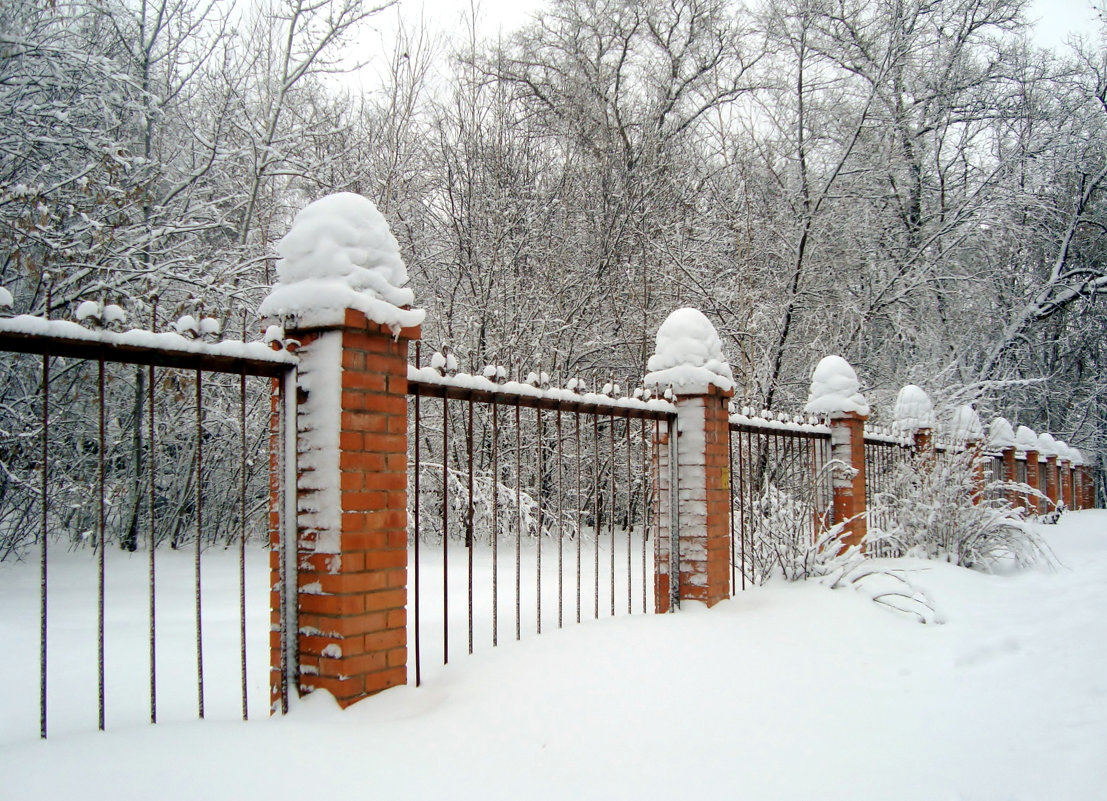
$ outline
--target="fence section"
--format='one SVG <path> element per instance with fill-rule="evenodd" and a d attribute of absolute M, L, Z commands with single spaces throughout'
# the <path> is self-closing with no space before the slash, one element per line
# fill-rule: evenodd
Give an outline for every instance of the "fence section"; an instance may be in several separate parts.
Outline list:
<path fill-rule="evenodd" d="M 760 418 L 738 413 L 730 416 L 730 451 L 732 547 L 732 589 L 745 589 L 748 582 L 759 583 L 776 570 L 790 576 L 800 569 L 805 555 L 813 548 L 821 532 L 832 524 L 831 443 L 829 429 L 811 419 L 771 418 L 764 414 Z"/>
<path fill-rule="evenodd" d="M 106 728 L 107 600 L 107 551 L 113 543 L 125 552 L 146 551 L 146 595 L 149 720 L 156 723 L 159 710 L 158 549 L 192 550 L 192 597 L 197 715 L 205 717 L 205 683 L 203 551 L 217 543 L 237 551 L 240 716 L 248 718 L 246 544 L 251 535 L 266 535 L 271 492 L 280 491 L 281 477 L 269 471 L 295 469 L 255 457 L 267 447 L 273 396 L 292 398 L 295 358 L 257 343 L 212 341 L 147 331 L 117 332 L 28 316 L 0 319 L 0 350 L 14 354 L 5 367 L 29 381 L 37 369 L 37 384 L 25 400 L 40 407 L 35 423 L 3 447 L 8 476 L 37 474 L 37 489 L 22 481 L 24 517 L 34 517 L 40 567 L 40 695 L 40 736 L 47 737 L 49 700 L 48 623 L 51 541 L 88 540 L 95 561 L 97 710 L 98 729 Z M 124 661 L 132 664 L 142 658 L 133 652 Z M 28 363 L 32 355 L 40 356 L 37 368 Z M 284 608 L 283 584 L 276 588 Z"/>
<path fill-rule="evenodd" d="M 505 639 L 592 617 L 654 611 L 653 576 L 659 536 L 658 492 L 653 477 L 659 444 L 674 420 L 670 404 L 620 396 L 614 387 L 606 394 L 544 388 L 538 383 L 502 382 L 469 375 L 445 375 L 434 367 L 409 370 L 408 390 L 411 397 L 411 519 L 414 555 L 413 593 L 416 682 L 420 682 L 424 654 L 430 651 L 447 663 L 459 631 L 469 654 L 481 641 L 496 646 Z"/>

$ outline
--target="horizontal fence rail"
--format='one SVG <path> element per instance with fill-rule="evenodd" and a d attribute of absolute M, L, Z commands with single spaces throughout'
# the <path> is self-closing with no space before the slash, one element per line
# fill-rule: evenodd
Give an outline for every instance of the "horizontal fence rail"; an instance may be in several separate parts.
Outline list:
<path fill-rule="evenodd" d="M 414 551 L 413 601 L 416 684 L 421 683 L 428 623 L 442 634 L 432 647 L 446 664 L 451 656 L 451 630 L 463 631 L 468 654 L 483 640 L 495 646 L 507 638 L 604 615 L 654 611 L 653 571 L 658 541 L 658 494 L 653 478 L 658 446 L 675 418 L 667 403 L 544 390 L 515 382 L 499 385 L 474 376 L 444 376 L 428 368 L 409 370 L 408 392 L 411 398 L 411 533 Z"/>
<path fill-rule="evenodd" d="M 200 719 L 208 712 L 210 654 L 205 654 L 205 631 L 223 623 L 229 588 L 204 586 L 203 551 L 216 546 L 236 551 L 238 673 L 235 691 L 228 691 L 229 676 L 219 676 L 220 701 L 237 694 L 243 720 L 250 716 L 247 618 L 262 619 L 261 607 L 248 615 L 247 596 L 270 609 L 269 580 L 247 593 L 247 541 L 268 541 L 272 492 L 282 493 L 286 474 L 295 467 L 269 457 L 270 438 L 274 424 L 285 428 L 287 400 L 294 397 L 294 356 L 243 341 L 203 341 L 177 335 L 88 329 L 66 321 L 52 321 L 27 316 L 0 319 L 0 350 L 10 354 L 2 366 L 12 388 L 17 378 L 22 392 L 25 428 L 13 433 L 1 445 L 8 474 L 37 475 L 37 488 L 29 480 L 5 495 L 3 515 L 17 514 L 28 524 L 37 517 L 32 541 L 38 540 L 39 570 L 39 732 L 44 739 L 48 732 L 50 543 L 90 544 L 95 564 L 97 727 L 103 731 L 108 721 L 107 666 L 136 663 L 142 658 L 128 650 L 124 659 L 109 637 L 109 617 L 123 621 L 139 615 L 138 609 L 109 606 L 117 590 L 127 597 L 136 590 L 133 560 L 106 559 L 110 544 L 118 545 L 122 553 L 145 550 L 146 657 L 148 663 L 148 719 L 157 723 L 165 686 L 159 685 L 159 665 L 179 679 L 179 665 L 166 663 L 159 647 L 166 643 L 158 630 L 170 589 L 159 583 L 158 550 L 191 554 L 195 710 Z M 204 598 L 214 593 L 220 598 L 219 624 L 209 624 L 204 619 Z M 174 558 L 168 582 L 175 587 L 182 580 L 180 559 Z M 174 637 L 180 637 L 181 609 L 172 610 Z M 137 647 L 134 637 L 120 634 L 118 648 Z M 268 690 L 270 665 L 257 669 Z M 127 572 L 113 578 L 108 565 Z M 229 662 L 220 652 L 218 662 L 225 668 Z M 278 588 L 285 608 L 283 579 Z M 180 653 L 182 643 L 174 641 L 174 653 Z M 289 568 L 279 559 L 283 578 Z M 282 697 L 288 696 L 282 675 Z"/>

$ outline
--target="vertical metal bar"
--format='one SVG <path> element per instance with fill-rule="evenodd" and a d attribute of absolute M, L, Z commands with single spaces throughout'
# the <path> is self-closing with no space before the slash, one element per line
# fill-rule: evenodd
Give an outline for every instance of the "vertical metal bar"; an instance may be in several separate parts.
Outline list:
<path fill-rule="evenodd" d="M 42 460 L 41 491 L 42 514 L 41 518 L 40 563 L 40 737 L 45 740 L 47 736 L 47 610 L 48 566 L 48 491 L 49 455 L 49 399 L 50 373 L 49 354 L 44 354 L 42 360 L 42 425 L 41 456 Z"/>
<path fill-rule="evenodd" d="M 625 452 L 626 456 L 626 480 L 627 502 L 625 522 L 625 527 L 627 535 L 627 613 L 631 614 L 633 610 L 632 568 L 632 557 L 633 545 L 632 541 L 633 523 L 633 496 L 631 458 L 631 419 L 628 415 L 624 420 L 624 429 L 626 444 Z"/>
<path fill-rule="evenodd" d="M 449 428 L 448 411 L 448 399 L 444 392 L 442 400 L 442 424 L 443 428 L 442 451 L 442 541 L 443 577 L 443 664 L 448 664 L 448 643 L 449 627 L 448 604 L 448 536 L 449 506 L 448 479 L 448 432 Z"/>
<path fill-rule="evenodd" d="M 106 531 L 105 506 L 105 375 L 104 359 L 102 355 L 98 360 L 98 401 L 99 437 L 98 464 L 99 479 L 98 498 L 98 648 L 98 729 L 102 731 L 105 727 L 105 639 L 104 635 L 105 607 L 105 539 Z"/>
<path fill-rule="evenodd" d="M 515 632 L 516 640 L 521 639 L 521 537 L 522 533 L 521 516 L 521 413 L 518 399 L 515 406 L 516 451 L 515 455 L 516 491 L 515 503 L 516 521 L 515 579 Z"/>
<path fill-rule="evenodd" d="M 281 622 L 282 630 L 282 699 L 281 703 L 282 713 L 288 713 L 290 690 L 298 679 L 299 668 L 298 661 L 298 582 L 297 577 L 298 525 L 297 521 L 298 509 L 297 485 L 298 471 L 297 448 L 297 370 L 292 368 L 284 373 L 281 380 L 282 432 L 283 440 L 281 468 L 283 472 L 281 480 L 283 506 L 282 510 L 280 538 L 281 545 L 280 562 L 282 578 L 281 594 L 282 612 Z"/>
<path fill-rule="evenodd" d="M 649 466 L 649 457 L 647 439 L 647 420 L 643 416 L 640 427 L 642 460 L 641 484 L 642 488 L 642 531 L 641 535 L 642 561 L 642 613 L 647 614 L 647 584 L 648 580 L 647 565 L 647 542 L 649 538 L 649 527 L 651 523 L 651 516 L 652 494 L 649 482 L 650 473 Z"/>
<path fill-rule="evenodd" d="M 246 374 L 244 368 L 240 376 L 240 457 L 240 526 L 239 549 L 239 603 L 240 625 L 240 659 L 242 715 L 243 721 L 248 720 L 248 702 L 246 630 L 246 589 L 245 564 L 247 525 L 247 478 L 246 474 L 247 462 L 246 450 L 247 446 L 246 435 Z M 243 322 L 243 341 L 245 341 L 245 316 Z"/>
<path fill-rule="evenodd" d="M 679 430 L 675 415 L 669 418 L 669 440 L 670 482 L 669 486 L 670 520 L 670 611 L 678 610 L 680 605 L 680 563 L 679 510 L 679 465 L 678 461 L 679 447 Z"/>
<path fill-rule="evenodd" d="M 745 473 L 745 459 L 742 446 L 742 434 L 740 430 L 737 437 L 738 451 L 739 486 L 737 495 L 739 507 L 738 511 L 739 521 L 739 543 L 740 547 L 739 570 L 741 577 L 741 588 L 744 592 L 746 587 L 745 542 L 745 530 L 746 526 L 745 515 L 746 506 L 744 496 L 746 480 Z"/>
<path fill-rule="evenodd" d="M 728 511 L 730 538 L 731 584 L 731 594 L 733 595 L 737 588 L 737 552 L 735 536 L 734 493 L 734 471 L 733 438 L 732 431 L 728 419 L 727 431 L 728 469 L 727 478 L 729 501 L 729 507 Z"/>
<path fill-rule="evenodd" d="M 593 415 L 593 426 L 594 478 L 594 519 L 593 523 L 594 543 L 594 617 L 598 620 L 599 612 L 599 545 L 601 524 L 600 519 L 600 475 L 601 465 L 599 447 L 598 415 Z"/>
<path fill-rule="evenodd" d="M 616 563 L 615 544 L 616 491 L 615 427 L 617 419 L 611 414 L 609 422 L 610 460 L 610 479 L 609 483 L 610 495 L 608 520 L 610 547 L 610 615 L 615 616 L 615 567 Z"/>
<path fill-rule="evenodd" d="M 655 419 L 653 425 L 653 437 L 651 443 L 651 481 L 656 481 L 656 491 L 653 500 L 655 507 L 653 511 L 654 533 L 654 565 L 655 577 L 660 568 L 662 511 L 662 480 L 660 462 L 660 421 Z M 655 611 L 661 601 L 658 595 L 658 586 L 655 581 L 654 596 Z"/>
<path fill-rule="evenodd" d="M 149 391 L 148 401 L 149 435 L 148 439 L 149 449 L 148 463 L 149 467 L 148 551 L 149 623 L 149 654 L 150 680 L 149 684 L 150 718 L 151 723 L 157 723 L 156 700 L 156 570 L 156 482 L 155 367 L 151 364 L 148 369 Z M 156 322 L 156 300 L 151 330 L 155 330 Z"/>
<path fill-rule="evenodd" d="M 583 457 L 580 424 L 580 413 L 578 409 L 575 413 L 576 478 L 576 616 L 576 622 L 581 623 L 582 589 L 582 526 L 583 518 L 582 499 L 582 467 Z"/>
<path fill-rule="evenodd" d="M 413 400 L 414 406 L 414 438 L 413 459 L 414 463 L 413 490 L 414 495 L 413 508 L 414 540 L 413 546 L 414 576 L 414 654 L 416 687 L 421 686 L 421 585 L 420 581 L 421 497 L 421 396 L 416 393 Z M 419 342 L 416 341 L 416 367 L 419 368 Z"/>
<path fill-rule="evenodd" d="M 203 523 L 203 463 L 203 422 L 202 399 L 202 372 L 198 370 L 196 374 L 196 433 L 197 437 L 196 450 L 196 493 L 195 497 L 196 509 L 196 540 L 194 558 L 195 592 L 196 648 L 197 663 L 198 717 L 204 719 L 204 681 L 203 668 L 201 558 Z"/>
<path fill-rule="evenodd" d="M 498 453 L 499 439 L 498 403 L 492 403 L 492 427 L 493 431 L 492 464 L 492 513 L 493 517 L 492 528 L 492 630 L 493 646 L 498 645 L 498 546 L 499 518 L 498 497 L 499 475 Z"/>
<path fill-rule="evenodd" d="M 467 427 L 466 431 L 468 470 L 466 534 L 468 583 L 468 653 L 473 654 L 474 636 L 474 613 L 473 578 L 474 562 L 473 558 L 474 546 L 473 526 L 474 520 L 474 506 L 473 502 L 474 480 L 474 465 L 473 450 L 474 428 L 474 404 L 471 396 L 468 401 Z"/>
<path fill-rule="evenodd" d="M 543 515 L 542 501 L 543 497 L 543 472 L 544 468 L 543 459 L 543 427 L 542 410 L 540 406 L 535 407 L 537 439 L 537 470 L 535 484 L 535 497 L 537 509 L 536 553 L 536 633 L 541 634 L 542 611 L 541 582 L 542 553 Z"/>
<path fill-rule="evenodd" d="M 558 546 L 558 628 L 563 628 L 563 528 L 564 506 L 563 468 L 562 413 L 560 405 L 556 409 L 557 465 L 557 489 L 558 497 L 557 520 Z"/>

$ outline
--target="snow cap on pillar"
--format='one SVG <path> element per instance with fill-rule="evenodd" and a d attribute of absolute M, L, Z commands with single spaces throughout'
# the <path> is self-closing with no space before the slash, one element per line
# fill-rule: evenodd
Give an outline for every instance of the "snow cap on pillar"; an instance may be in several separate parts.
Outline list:
<path fill-rule="evenodd" d="M 860 390 L 860 383 L 852 366 L 843 358 L 837 355 L 830 355 L 823 358 L 813 371 L 808 400 L 804 410 L 810 414 L 825 414 L 835 418 L 852 412 L 867 417 L 871 409 Z"/>
<path fill-rule="evenodd" d="M 920 429 L 933 429 L 936 425 L 936 417 L 932 403 L 928 395 L 920 386 L 909 384 L 903 387 L 898 394 L 893 411 L 894 421 L 894 427 L 905 432 L 914 431 Z"/>
<path fill-rule="evenodd" d="M 1038 435 L 1031 429 L 1024 425 L 1020 425 L 1016 432 L 1016 446 L 1018 450 L 1025 451 L 1038 451 Z"/>
<path fill-rule="evenodd" d="M 695 395 L 707 393 L 710 386 L 714 386 L 726 393 L 732 392 L 734 384 L 732 371 L 723 353 L 721 340 L 714 326 L 698 309 L 687 307 L 674 310 L 657 330 L 655 353 L 648 359 L 647 368 L 650 372 L 643 378 L 646 386 L 657 386 L 661 391 L 670 387 L 677 395 Z"/>
<path fill-rule="evenodd" d="M 1060 455 L 1057 441 L 1049 432 L 1044 432 L 1038 436 L 1038 445 L 1037 449 L 1041 456 L 1047 459 L 1051 457 L 1055 457 Z"/>
<path fill-rule="evenodd" d="M 263 318 L 294 318 L 297 326 L 301 328 L 341 324 L 347 309 L 359 310 L 370 320 L 390 328 L 397 334 L 401 328 L 419 326 L 425 317 L 423 310 L 409 308 L 415 297 L 406 286 L 408 276 L 396 240 L 383 216 L 369 199 L 353 193 L 341 192 L 314 201 L 296 215 L 290 229 L 277 245 L 277 282 L 259 310 Z"/>
<path fill-rule="evenodd" d="M 957 440 L 962 441 L 978 442 L 984 439 L 983 427 L 979 416 L 971 404 L 966 404 L 955 408 L 951 421 L 951 433 Z"/>
<path fill-rule="evenodd" d="M 1056 445 L 1059 461 L 1067 461 L 1072 462 L 1072 450 L 1064 440 L 1056 440 Z"/>
<path fill-rule="evenodd" d="M 1017 447 L 1015 433 L 1009 421 L 1002 417 L 996 417 L 991 422 L 989 426 L 988 443 L 988 447 L 998 451 Z"/>

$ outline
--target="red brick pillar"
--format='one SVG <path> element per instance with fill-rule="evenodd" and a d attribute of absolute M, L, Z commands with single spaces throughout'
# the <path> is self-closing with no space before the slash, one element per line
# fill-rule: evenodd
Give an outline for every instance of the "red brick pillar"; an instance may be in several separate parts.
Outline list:
<path fill-rule="evenodd" d="M 1015 459 L 1016 448 L 1012 446 L 1005 448 L 1001 451 L 1003 468 L 1003 480 L 1009 484 L 1015 484 L 1017 477 Z M 1012 489 L 1008 489 L 1005 494 L 1008 502 L 1013 508 L 1019 506 L 1019 494 Z"/>
<path fill-rule="evenodd" d="M 1045 511 L 1047 513 L 1056 509 L 1059 504 L 1059 494 L 1058 471 L 1057 456 L 1051 454 L 1046 457 L 1044 465 L 1040 464 L 1040 468 L 1044 473 L 1044 494 L 1048 500 L 1048 504 Z"/>
<path fill-rule="evenodd" d="M 1039 453 L 1034 450 L 1026 450 L 1027 485 L 1032 489 L 1042 493 L 1042 481 L 1039 457 Z M 1027 496 L 1027 511 L 1032 515 L 1044 512 L 1044 505 L 1040 498 L 1033 496 Z"/>
<path fill-rule="evenodd" d="M 386 688 L 406 683 L 407 521 L 407 374 L 409 341 L 419 338 L 419 328 L 402 329 L 397 336 L 357 311 L 347 310 L 343 322 L 332 326 L 287 331 L 287 336 L 300 341 L 297 454 L 299 462 L 298 501 L 298 602 L 299 692 L 327 689 L 343 707 Z"/>
<path fill-rule="evenodd" d="M 929 428 L 919 428 L 914 431 L 913 438 L 913 451 L 916 462 L 920 467 L 927 469 L 931 468 L 934 464 L 936 459 L 936 453 L 933 438 L 933 429 Z"/>
<path fill-rule="evenodd" d="M 709 385 L 706 394 L 678 395 L 675 400 L 678 413 L 678 509 L 679 599 L 703 601 L 709 607 L 730 596 L 730 563 L 729 422 L 728 401 L 734 392 Z M 659 544 L 660 554 L 655 563 L 655 593 L 657 612 L 668 612 L 671 598 L 670 559 L 670 513 L 662 509 L 662 534 Z M 659 473 L 662 502 L 667 498 L 670 472 L 668 437 L 659 444 Z"/>
<path fill-rule="evenodd" d="M 1069 510 L 1074 509 L 1072 493 L 1073 486 L 1072 475 L 1072 466 L 1070 460 L 1067 458 L 1058 457 L 1059 483 L 1060 498 L 1063 505 Z"/>
<path fill-rule="evenodd" d="M 868 416 L 852 412 L 832 413 L 829 420 L 831 431 L 831 457 L 837 464 L 832 474 L 834 524 L 844 523 L 844 529 L 839 539 L 842 549 L 861 545 L 867 532 L 866 477 L 866 465 L 864 443 L 864 423 Z"/>

